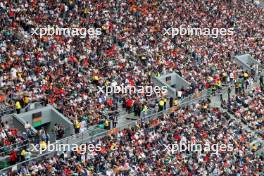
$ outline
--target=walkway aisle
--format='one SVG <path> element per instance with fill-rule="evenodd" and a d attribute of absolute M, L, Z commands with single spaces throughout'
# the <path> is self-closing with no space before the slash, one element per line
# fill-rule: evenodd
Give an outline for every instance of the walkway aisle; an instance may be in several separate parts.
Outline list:
<path fill-rule="evenodd" d="M 260 145 L 261 147 L 261 148 L 257 153 L 261 154 L 259 155 L 264 155 L 264 140 L 254 131 L 250 128 L 249 127 L 247 124 L 243 123 L 241 119 L 237 118 L 233 115 L 229 113 L 224 109 L 221 106 L 220 97 L 219 95 L 217 96 L 212 96 L 211 99 L 211 106 L 220 108 L 223 112 L 226 112 L 230 115 L 231 119 L 232 119 L 239 123 L 243 126 L 243 129 L 253 134 L 256 140 L 255 140 L 251 143 L 251 147 L 253 144 Z M 247 89 L 246 92 L 248 92 L 257 86 L 259 86 L 259 84 L 258 83 L 254 83 L 253 86 Z M 226 100 L 227 100 L 227 92 L 223 92 L 223 99 Z M 234 89 L 232 89 L 231 96 L 235 95 L 235 93 Z"/>

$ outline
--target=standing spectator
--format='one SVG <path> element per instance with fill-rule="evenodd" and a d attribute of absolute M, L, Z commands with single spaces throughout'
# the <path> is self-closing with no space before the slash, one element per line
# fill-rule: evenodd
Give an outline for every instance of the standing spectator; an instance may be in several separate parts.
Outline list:
<path fill-rule="evenodd" d="M 80 131 L 80 127 L 81 127 L 80 123 L 77 118 L 76 118 L 74 122 L 75 134 L 78 134 Z"/>
<path fill-rule="evenodd" d="M 16 111 L 18 115 L 19 113 L 20 115 L 21 107 L 22 109 L 20 101 L 16 101 L 16 105 L 15 103 L 16 107 Z"/>
<path fill-rule="evenodd" d="M 182 98 L 183 91 L 182 90 L 178 90 L 177 92 L 177 96 L 180 101 Z"/>
<path fill-rule="evenodd" d="M 31 124 L 27 121 L 26 122 L 25 127 L 27 135 L 29 138 L 33 137 L 33 132 L 31 128 Z"/>
<path fill-rule="evenodd" d="M 16 163 L 17 161 L 17 152 L 18 151 L 14 150 L 12 152 L 11 150 L 10 157 L 10 164 L 12 165 Z"/>
<path fill-rule="evenodd" d="M 239 94 L 240 92 L 240 84 L 237 80 L 235 83 L 235 94 Z"/>
<path fill-rule="evenodd" d="M 26 150 L 25 157 L 26 160 L 30 160 L 31 156 L 32 155 L 30 150 L 28 150 L 30 149 Z"/>
<path fill-rule="evenodd" d="M 114 114 L 113 119 L 113 128 L 116 128 L 118 121 L 118 115 L 116 114 Z"/>
<path fill-rule="evenodd" d="M 165 103 L 163 99 L 162 98 L 159 102 L 159 112 L 163 110 L 164 108 Z"/>
<path fill-rule="evenodd" d="M 64 135 L 65 131 L 65 129 L 63 125 L 61 125 L 63 124 L 59 125 L 58 134 L 58 139 L 62 139 Z"/>
<path fill-rule="evenodd" d="M 170 108 L 173 107 L 173 103 L 174 101 L 173 97 L 170 97 L 169 102 Z"/>
<path fill-rule="evenodd" d="M 26 159 L 26 150 L 27 149 L 23 148 L 20 154 L 22 162 L 23 161 L 27 160 Z"/>
<path fill-rule="evenodd" d="M 112 127 L 111 126 L 110 121 L 107 117 L 104 122 L 104 128 L 108 130 Z"/>
<path fill-rule="evenodd" d="M 137 101 L 134 103 L 134 115 L 139 117 L 141 112 L 141 103 Z"/>
<path fill-rule="evenodd" d="M 29 98 L 26 94 L 23 98 L 23 107 L 27 107 L 25 108 L 26 113 L 28 111 L 28 107 L 26 106 L 28 106 L 29 102 Z"/>
<path fill-rule="evenodd" d="M 126 101 L 126 108 L 128 113 L 131 113 L 132 111 L 132 107 L 133 109 L 134 102 L 132 98 L 128 98 Z"/>
<path fill-rule="evenodd" d="M 165 97 L 163 98 L 164 104 L 163 110 L 166 110 L 167 106 L 167 99 Z"/>
<path fill-rule="evenodd" d="M 81 118 L 80 127 L 80 132 L 85 132 L 83 131 L 87 130 L 87 120 L 85 118 Z"/>
<path fill-rule="evenodd" d="M 47 144 L 50 138 L 49 134 L 47 132 L 43 127 L 40 131 L 40 134 L 41 140 L 46 142 Z"/>

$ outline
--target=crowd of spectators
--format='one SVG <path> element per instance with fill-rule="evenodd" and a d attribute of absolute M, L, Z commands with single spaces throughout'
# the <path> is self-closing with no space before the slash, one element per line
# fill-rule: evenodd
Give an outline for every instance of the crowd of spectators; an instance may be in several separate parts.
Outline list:
<path fill-rule="evenodd" d="M 208 175 L 212 174 L 217 175 L 259 175 L 263 170 L 263 158 L 255 153 L 261 148 L 251 144 L 255 139 L 252 133 L 244 130 L 241 124 L 230 118 L 228 114 L 223 112 L 216 108 L 211 108 L 207 102 L 196 103 L 193 107 L 177 108 L 159 118 L 143 124 L 139 124 L 134 127 L 110 134 L 93 142 L 95 144 L 101 143 L 100 151 L 87 151 L 86 153 L 74 152 L 65 152 L 47 159 L 22 166 L 19 170 L 13 172 L 13 174 L 23 174 L 40 175 L 44 174 L 53 175 L 90 175 L 94 174 L 109 175 L 165 175 Z M 215 144 L 222 145 L 220 144 L 232 145 L 231 150 L 221 149 L 217 152 L 203 149 L 201 152 L 187 150 L 185 151 L 175 151 L 172 153 L 166 149 L 166 145 L 179 143 L 181 142 L 185 143 L 202 144 L 208 143 L 211 145 Z"/>
<path fill-rule="evenodd" d="M 39 129 L 35 133 L 32 129 L 32 126 L 27 122 L 26 121 L 25 127 L 26 131 L 25 132 L 19 131 L 19 129 L 18 128 L 10 127 L 8 121 L 1 121 L 0 126 L 0 154 L 1 162 L 6 161 L 8 161 L 8 165 L 12 165 L 16 163 L 30 159 L 33 151 L 32 146 L 33 145 L 37 146 L 38 149 L 47 145 L 50 140 L 50 136 L 44 128 Z M 63 138 L 64 133 L 64 129 L 63 125 L 59 124 L 57 124 L 55 131 L 56 139 L 60 139 Z"/>
<path fill-rule="evenodd" d="M 151 77 L 174 71 L 191 83 L 189 88 L 180 90 L 185 96 L 206 89 L 216 90 L 225 84 L 247 80 L 244 75 L 254 76 L 258 70 L 253 64 L 251 73 L 245 73 L 239 65 L 234 62 L 233 57 L 238 54 L 248 53 L 263 65 L 263 56 L 264 50 L 263 9 L 256 7 L 252 2 L 231 0 L 219 1 L 215 0 L 207 1 L 175 1 L 171 0 L 163 1 L 155 0 L 151 2 L 130 0 L 126 1 L 119 1 L 109 0 L 95 1 L 91 0 L 83 1 L 76 0 L 50 1 L 41 0 L 40 1 L 0 1 L 0 81 L 1 97 L 0 107 L 15 107 L 18 113 L 28 102 L 41 101 L 52 104 L 75 124 L 76 134 L 92 125 L 97 124 L 107 117 L 109 112 L 118 110 L 118 105 L 121 101 L 129 114 L 133 108 L 136 116 L 147 110 L 150 105 L 147 100 L 162 95 L 154 95 L 150 97 L 143 94 L 115 94 L 110 96 L 98 91 L 98 86 L 119 85 L 152 86 Z M 37 175 L 43 172 L 54 173 L 65 172 L 66 174 L 74 172 L 83 173 L 86 169 L 92 172 L 101 172 L 109 176 L 114 172 L 147 173 L 151 174 L 160 172 L 165 175 L 173 174 L 222 173 L 230 174 L 235 173 L 253 175 L 258 172 L 263 164 L 248 147 L 248 141 L 251 141 L 251 135 L 244 132 L 236 122 L 223 120 L 220 110 L 203 109 L 206 105 L 201 107 L 198 105 L 192 109 L 178 110 L 172 115 L 165 115 L 157 127 L 151 128 L 146 124 L 134 129 L 127 129 L 121 132 L 116 136 L 107 137 L 103 140 L 105 144 L 114 143 L 119 146 L 117 150 L 98 154 L 82 162 L 84 157 L 74 153 L 72 158 L 66 156 L 54 158 L 23 169 L 20 173 L 30 171 L 32 175 Z M 178 154 L 174 156 L 182 162 L 172 162 L 174 158 L 160 150 L 151 151 L 151 148 L 163 148 L 158 141 L 167 143 L 174 137 L 176 141 L 181 136 L 188 138 L 193 135 L 200 143 L 203 139 L 200 134 L 212 141 L 216 140 L 233 143 L 235 147 L 234 153 L 222 153 L 218 156 L 208 154 L 200 159 L 192 155 Z M 248 95 L 240 95 L 232 100 L 231 108 L 237 117 L 242 116 L 255 129 L 261 127 L 263 93 L 254 92 Z M 103 34 L 96 37 L 86 36 L 86 38 L 59 35 L 45 36 L 32 35 L 32 29 L 49 26 L 100 28 Z M 205 28 L 234 28 L 234 35 L 213 37 L 209 36 L 180 35 L 173 37 L 164 34 L 164 29 L 182 26 Z M 13 132 L 1 126 L 2 142 Z M 159 101 L 158 110 L 162 110 L 169 99 L 163 98 Z M 8 141 L 21 139 L 10 137 Z M 238 84 L 238 93 L 242 93 L 239 86 L 243 84 Z M 253 119 L 252 114 L 256 114 L 257 119 Z M 176 132 L 169 136 L 168 131 Z M 224 138 L 218 140 L 217 135 Z M 26 94 L 29 100 L 24 100 Z M 194 112 L 199 109 L 204 112 Z"/>
<path fill-rule="evenodd" d="M 15 150 L 15 149 L 20 147 L 24 145 L 28 142 L 27 140 L 27 136 L 25 136 L 21 134 L 19 134 L 19 132 L 17 128 L 11 128 L 6 120 L 5 122 L 1 121 L 0 126 L 0 156 L 3 157 L 10 155 L 11 151 Z"/>
<path fill-rule="evenodd" d="M 257 132 L 263 137 L 263 133 L 264 113 L 264 109 L 263 111 L 264 103 L 264 96 L 263 91 L 261 91 L 259 87 L 258 87 L 251 91 L 246 93 L 242 93 L 234 96 L 231 99 L 231 103 L 228 108 L 230 112 L 234 114 L 236 117 L 240 119 L 250 127 Z"/>
<path fill-rule="evenodd" d="M 165 72 L 175 71 L 191 82 L 190 93 L 208 87 L 221 84 L 218 80 L 226 81 L 235 79 L 240 71 L 239 66 L 233 62 L 233 55 L 241 53 L 248 53 L 263 64 L 263 29 L 263 23 L 259 17 L 263 16 L 263 10 L 246 1 L 238 3 L 234 1 L 210 1 L 206 2 L 180 1 L 176 2 L 170 1 L 158 1 L 141 3 L 132 0 L 127 2 L 105 1 L 63 1 L 54 3 L 40 0 L 42 1 L 19 1 L 15 3 L 5 1 L 0 3 L 1 21 L 0 45 L 1 67 L 0 85 L 11 99 L 18 98 L 23 91 L 29 94 L 31 101 L 42 100 L 54 105 L 66 116 L 73 120 L 88 116 L 88 124 L 96 124 L 103 116 L 99 113 L 110 109 L 106 102 L 109 97 L 98 93 L 96 86 L 109 85 L 152 85 L 150 79 L 154 75 L 159 75 Z M 174 37 L 163 35 L 164 28 L 178 27 L 182 25 L 204 28 L 202 27 L 235 28 L 234 36 L 219 36 L 215 38 L 208 36 L 178 36 Z M 44 36 L 32 35 L 32 29 L 48 26 L 72 27 L 101 28 L 103 34 L 96 37 L 86 36 L 86 38 L 52 35 L 54 36 Z M 142 100 L 143 104 L 147 97 L 136 95 L 123 95 L 125 99 Z"/>
<path fill-rule="evenodd" d="M 4 93 L 0 91 L 0 117 L 4 116 L 6 114 L 13 113 L 14 111 L 14 107 L 12 103 L 12 101 L 10 101 L 6 100 L 6 98 L 5 93 Z"/>

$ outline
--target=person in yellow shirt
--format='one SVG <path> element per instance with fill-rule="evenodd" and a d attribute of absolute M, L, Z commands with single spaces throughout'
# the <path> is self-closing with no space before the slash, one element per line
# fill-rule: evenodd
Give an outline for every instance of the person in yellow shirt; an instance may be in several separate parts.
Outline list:
<path fill-rule="evenodd" d="M 222 77 L 223 82 L 226 82 L 227 80 L 227 73 L 225 71 L 223 74 L 223 79 Z"/>
<path fill-rule="evenodd" d="M 235 83 L 235 94 L 238 94 L 240 91 L 239 92 L 240 88 L 240 84 L 237 80 Z"/>
<path fill-rule="evenodd" d="M 83 15 L 85 19 L 89 13 L 89 10 L 86 6 L 83 11 Z"/>
<path fill-rule="evenodd" d="M 47 143 L 43 140 L 41 141 L 40 142 L 40 148 L 41 154 L 44 150 L 45 152 L 47 148 Z"/>
<path fill-rule="evenodd" d="M 179 106 L 179 102 L 176 98 L 173 103 L 174 106 L 178 107 Z"/>
<path fill-rule="evenodd" d="M 113 151 L 117 149 L 117 145 L 114 143 L 112 143 L 110 149 Z"/>
<path fill-rule="evenodd" d="M 243 75 L 245 81 L 246 80 L 249 78 L 249 74 L 245 71 Z"/>
<path fill-rule="evenodd" d="M 222 82 L 221 84 L 221 80 L 218 80 L 216 83 L 219 89 L 220 87 L 221 89 Z"/>
<path fill-rule="evenodd" d="M 164 107 L 165 102 L 164 101 L 162 98 L 159 102 L 159 111 L 162 111 Z"/>
<path fill-rule="evenodd" d="M 22 149 L 21 154 L 20 153 L 22 161 L 24 161 L 26 158 L 26 150 L 24 149 Z"/>
<path fill-rule="evenodd" d="M 21 108 L 22 108 L 20 102 L 21 101 L 16 101 L 15 106 L 16 106 L 16 110 L 17 114 L 20 114 Z"/>
<path fill-rule="evenodd" d="M 92 77 L 93 83 L 93 84 L 98 85 L 99 81 L 100 78 L 96 75 Z"/>
<path fill-rule="evenodd" d="M 104 82 L 105 87 L 109 86 L 111 82 L 107 80 Z"/>
<path fill-rule="evenodd" d="M 254 143 L 252 147 L 252 152 L 256 152 L 258 148 Z"/>
<path fill-rule="evenodd" d="M 26 113 L 28 111 L 28 107 L 27 107 L 29 103 L 29 97 L 27 95 L 23 97 L 23 107 L 26 107 L 25 111 L 26 109 Z"/>
<path fill-rule="evenodd" d="M 105 119 L 104 125 L 105 129 L 110 129 L 110 121 L 107 119 Z"/>
<path fill-rule="evenodd" d="M 78 134 L 80 131 L 80 126 L 81 128 L 80 122 L 76 119 L 74 123 L 75 133 L 76 134 Z"/>
<path fill-rule="evenodd" d="M 20 80 L 22 77 L 22 72 L 17 72 L 17 76 Z"/>

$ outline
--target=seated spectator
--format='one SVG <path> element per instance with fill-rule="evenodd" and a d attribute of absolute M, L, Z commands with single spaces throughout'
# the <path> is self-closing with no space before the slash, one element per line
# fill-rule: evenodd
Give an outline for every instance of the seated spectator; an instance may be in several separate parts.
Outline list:
<path fill-rule="evenodd" d="M 237 117 L 244 121 L 247 124 L 253 129 L 259 131 L 263 138 L 263 133 L 261 132 L 263 125 L 263 118 L 264 112 L 261 107 L 263 107 L 263 100 L 264 95 L 262 91 L 258 92 L 257 90 L 258 88 L 252 91 L 254 92 L 250 92 L 243 94 L 238 95 L 231 98 L 231 107 L 230 111 Z"/>

